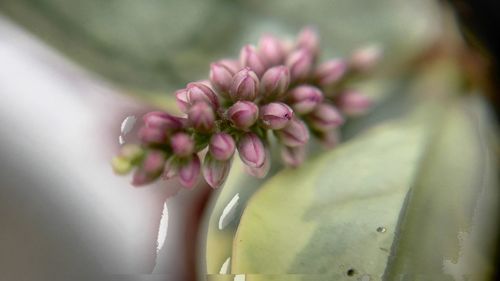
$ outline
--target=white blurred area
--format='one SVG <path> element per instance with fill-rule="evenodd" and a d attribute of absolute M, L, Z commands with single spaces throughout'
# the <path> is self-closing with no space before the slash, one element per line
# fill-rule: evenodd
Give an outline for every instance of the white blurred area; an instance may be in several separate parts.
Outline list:
<path fill-rule="evenodd" d="M 174 216 L 182 207 L 188 208 L 188 202 L 198 195 L 183 192 L 173 200 L 169 200 L 169 211 L 175 214 L 169 221 L 168 237 L 153 275 L 149 275 L 155 265 L 156 237 L 160 218 L 168 187 L 165 183 L 138 189 L 130 187 L 129 178 L 114 176 L 109 163 L 111 156 L 117 151 L 121 119 L 132 114 L 139 114 L 145 109 L 139 102 L 119 94 L 109 85 L 71 63 L 49 47 L 0 15 L 0 280 L 185 280 L 180 273 L 185 265 L 178 238 L 184 237 L 187 230 L 182 228 L 184 215 Z"/>

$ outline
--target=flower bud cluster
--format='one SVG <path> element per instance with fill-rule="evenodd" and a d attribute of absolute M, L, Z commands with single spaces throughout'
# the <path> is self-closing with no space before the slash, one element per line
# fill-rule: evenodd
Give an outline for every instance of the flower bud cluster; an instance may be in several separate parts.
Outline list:
<path fill-rule="evenodd" d="M 381 57 L 380 47 L 370 46 L 353 52 L 348 59 L 334 58 L 319 64 L 319 38 L 314 28 L 307 27 L 301 31 L 294 43 L 289 43 L 270 35 L 263 35 L 257 46 L 247 45 L 242 48 L 238 59 L 222 59 L 210 65 L 209 80 L 193 82 L 175 93 L 177 105 L 184 116 L 174 116 L 165 112 L 151 112 L 143 116 L 144 125 L 138 132 L 141 145 L 124 145 L 120 154 L 113 159 L 114 172 L 125 174 L 135 168 L 132 183 L 137 186 L 147 184 L 159 178 L 168 179 L 177 177 L 182 185 L 188 188 L 193 188 L 202 176 L 211 187 L 216 188 L 223 184 L 228 175 L 236 151 L 249 174 L 261 178 L 267 174 L 271 166 L 269 135 L 274 134 L 278 141 L 283 162 L 289 167 L 297 167 L 305 160 L 307 152 L 306 146 L 311 136 L 317 137 L 326 147 L 332 147 L 338 142 L 338 128 L 344 123 L 346 116 L 363 114 L 371 107 L 372 101 L 360 92 L 347 88 L 348 81 L 370 71 Z"/>

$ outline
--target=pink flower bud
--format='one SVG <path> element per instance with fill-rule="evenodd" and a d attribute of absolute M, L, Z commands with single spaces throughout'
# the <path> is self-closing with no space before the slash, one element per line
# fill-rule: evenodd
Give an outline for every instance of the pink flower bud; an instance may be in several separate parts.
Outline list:
<path fill-rule="evenodd" d="M 366 46 L 357 50 L 353 52 L 350 58 L 350 64 L 353 69 L 357 71 L 364 72 L 371 70 L 380 60 L 383 54 L 383 50 L 382 50 L 381 46 L 375 44 L 373 45 Z"/>
<path fill-rule="evenodd" d="M 338 130 L 335 129 L 324 132 L 320 132 L 318 135 L 320 142 L 325 148 L 330 149 L 334 148 L 340 141 L 340 134 Z"/>
<path fill-rule="evenodd" d="M 228 97 L 227 93 L 228 93 L 232 84 L 233 79 L 232 78 L 234 74 L 229 68 L 222 64 L 218 63 L 212 63 L 210 67 L 210 72 L 209 74 L 210 80 L 216 89 L 217 89 L 224 94 L 224 97 Z"/>
<path fill-rule="evenodd" d="M 189 104 L 187 96 L 187 90 L 185 89 L 181 89 L 175 92 L 176 99 L 176 103 L 180 111 L 184 113 L 187 113 L 189 109 Z"/>
<path fill-rule="evenodd" d="M 267 70 L 264 74 L 261 80 L 261 86 L 264 98 L 268 98 L 268 99 L 281 97 L 285 92 L 287 90 L 290 83 L 290 73 L 287 66 L 276 66 Z"/>
<path fill-rule="evenodd" d="M 265 35 L 260 38 L 258 48 L 259 54 L 263 61 L 269 66 L 277 65 L 283 63 L 285 55 L 285 51 L 282 42 L 277 38 L 271 35 Z"/>
<path fill-rule="evenodd" d="M 219 103 L 218 98 L 214 91 L 208 86 L 208 82 L 202 81 L 197 82 L 193 82 L 188 84 L 186 89 L 187 91 L 187 100 L 191 106 L 199 102 L 204 102 L 212 106 L 215 110 L 219 108 Z"/>
<path fill-rule="evenodd" d="M 307 85 L 301 85 L 291 90 L 288 94 L 289 103 L 296 113 L 301 114 L 305 114 L 310 112 L 316 108 L 323 100 L 323 95 L 320 89 L 313 86 Z"/>
<path fill-rule="evenodd" d="M 264 164 L 266 157 L 265 153 L 264 144 L 256 134 L 252 133 L 245 133 L 239 141 L 237 146 L 240 158 L 246 165 L 256 168 L 260 167 Z"/>
<path fill-rule="evenodd" d="M 213 188 L 217 188 L 222 185 L 225 181 L 229 173 L 232 161 L 228 160 L 223 161 L 215 159 L 209 152 L 205 157 L 203 165 L 202 170 L 203 175 L 207 183 Z"/>
<path fill-rule="evenodd" d="M 174 154 L 180 157 L 185 157 L 191 155 L 194 151 L 194 142 L 188 134 L 181 132 L 180 132 L 173 135 L 170 140 L 170 144 L 172 148 Z"/>
<path fill-rule="evenodd" d="M 308 116 L 309 124 L 315 129 L 322 132 L 328 131 L 338 127 L 344 123 L 344 119 L 338 111 L 333 105 L 323 103 L 318 105 L 316 109 Z"/>
<path fill-rule="evenodd" d="M 197 130 L 203 132 L 209 132 L 214 129 L 215 123 L 215 115 L 213 110 L 211 106 L 204 102 L 198 102 L 191 107 L 188 112 L 188 118 L 191 125 Z"/>
<path fill-rule="evenodd" d="M 223 59 L 218 61 L 217 62 L 217 63 L 222 65 L 229 70 L 230 70 L 232 75 L 233 75 L 243 68 L 238 60 L 230 59 Z"/>
<path fill-rule="evenodd" d="M 301 146 L 293 147 L 283 146 L 281 149 L 281 157 L 285 165 L 290 167 L 295 168 L 299 166 L 304 162 L 306 155 L 306 146 Z"/>
<path fill-rule="evenodd" d="M 229 159 L 233 156 L 235 149 L 235 142 L 232 136 L 226 133 L 217 133 L 212 136 L 209 145 L 209 150 L 212 155 L 214 159 L 224 161 Z"/>
<path fill-rule="evenodd" d="M 290 72 L 291 80 L 294 81 L 300 81 L 306 79 L 310 73 L 313 65 L 313 57 L 310 51 L 306 49 L 298 49 L 290 54 L 286 62 L 286 66 L 289 68 Z"/>
<path fill-rule="evenodd" d="M 136 187 L 139 187 L 150 183 L 154 181 L 155 179 L 151 177 L 143 170 L 139 168 L 134 171 L 131 184 Z"/>
<path fill-rule="evenodd" d="M 303 48 L 309 51 L 313 54 L 317 54 L 319 49 L 319 36 L 316 29 L 312 27 L 304 27 L 306 28 L 302 29 L 297 38 L 297 47 L 302 48 Z"/>
<path fill-rule="evenodd" d="M 245 130 L 249 128 L 257 121 L 258 117 L 258 107 L 253 102 L 247 101 L 238 101 L 228 109 L 227 113 L 227 117 L 233 124 L 237 128 Z"/>
<path fill-rule="evenodd" d="M 165 153 L 161 151 L 153 150 L 147 153 L 143 161 L 142 165 L 142 169 L 149 175 L 159 175 L 162 170 L 163 170 L 165 162 Z"/>
<path fill-rule="evenodd" d="M 132 183 L 134 186 L 138 186 L 147 184 L 157 179 L 160 175 L 163 168 L 165 164 L 165 154 L 160 151 L 153 150 L 148 153 L 145 157 L 141 166 L 135 171 L 133 176 Z"/>
<path fill-rule="evenodd" d="M 167 139 L 167 132 L 164 130 L 157 128 L 152 128 L 144 126 L 139 129 L 138 134 L 140 141 L 145 144 L 159 144 L 166 143 Z"/>
<path fill-rule="evenodd" d="M 182 128 L 183 124 L 181 118 L 173 116 L 165 112 L 149 112 L 142 117 L 146 127 L 151 128 L 155 128 L 171 132 Z"/>
<path fill-rule="evenodd" d="M 300 120 L 294 117 L 287 125 L 287 126 L 280 130 L 275 131 L 276 135 L 283 144 L 290 147 L 293 147 L 305 145 L 309 139 L 309 132 L 305 124 Z"/>
<path fill-rule="evenodd" d="M 259 90 L 259 80 L 256 74 L 250 68 L 246 67 L 238 72 L 233 76 L 232 84 L 230 90 L 230 96 L 233 101 L 243 100 L 247 100 L 251 101 L 256 98 Z"/>
<path fill-rule="evenodd" d="M 242 49 L 240 53 L 240 62 L 242 66 L 250 68 L 252 71 L 256 73 L 256 75 L 260 77 L 264 72 L 266 68 L 265 65 L 262 60 L 259 56 L 254 46 L 250 45 L 245 45 Z"/>
<path fill-rule="evenodd" d="M 341 59 L 333 59 L 320 64 L 317 68 L 315 73 L 315 77 L 320 85 L 324 86 L 328 86 L 333 84 L 341 79 L 346 72 L 347 68 L 346 62 Z"/>
<path fill-rule="evenodd" d="M 349 116 L 359 116 L 364 114 L 373 106 L 373 100 L 357 91 L 351 90 L 343 93 L 339 96 L 338 101 L 338 106 L 343 113 Z"/>
<path fill-rule="evenodd" d="M 270 151 L 268 146 L 265 146 L 265 159 L 264 164 L 260 167 L 255 167 L 245 166 L 245 171 L 249 174 L 255 177 L 260 179 L 265 177 L 268 173 L 271 167 L 271 156 Z"/>
<path fill-rule="evenodd" d="M 186 161 L 180 163 L 178 171 L 179 180 L 182 185 L 187 188 L 192 188 L 197 182 L 200 174 L 201 164 L 200 160 L 197 154 L 193 154 L 191 158 Z"/>
<path fill-rule="evenodd" d="M 133 144 L 126 144 L 120 148 L 120 156 L 123 157 L 132 163 L 136 162 L 141 159 L 144 155 L 145 152 L 143 148 L 142 149 L 139 145 Z"/>
<path fill-rule="evenodd" d="M 176 175 L 177 177 L 179 166 L 178 168 L 178 163 L 176 162 L 177 158 L 174 156 L 172 157 L 171 157 L 166 161 L 163 172 L 162 177 L 164 180 L 168 180 L 174 178 Z"/>
<path fill-rule="evenodd" d="M 261 107 L 260 112 L 260 117 L 263 123 L 266 128 L 276 130 L 284 128 L 289 122 L 293 116 L 293 110 L 287 105 L 283 103 L 279 102 L 273 102 L 275 103 L 270 103 Z"/>

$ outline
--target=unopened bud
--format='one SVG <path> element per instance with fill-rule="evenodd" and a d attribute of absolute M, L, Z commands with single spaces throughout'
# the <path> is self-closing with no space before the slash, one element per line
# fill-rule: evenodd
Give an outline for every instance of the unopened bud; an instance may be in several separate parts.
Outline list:
<path fill-rule="evenodd" d="M 307 85 L 301 85 L 291 90 L 288 94 L 289 103 L 296 113 L 301 114 L 305 114 L 310 112 L 314 110 L 323 100 L 323 94 L 320 89 L 313 86 Z"/>
<path fill-rule="evenodd" d="M 248 101 L 238 101 L 228 109 L 227 113 L 227 117 L 233 124 L 236 127 L 244 130 L 249 128 L 257 121 L 258 117 L 258 109 L 257 105 L 252 102 Z"/>
<path fill-rule="evenodd" d="M 259 56 L 254 46 L 250 45 L 245 45 L 242 49 L 240 53 L 240 62 L 243 67 L 248 67 L 260 77 L 264 72 L 266 68 L 265 65 L 262 60 Z"/>
<path fill-rule="evenodd" d="M 318 136 L 320 142 L 325 148 L 330 149 L 334 148 L 340 141 L 340 134 L 338 130 L 337 129 L 333 129 L 325 132 L 320 132 Z"/>
<path fill-rule="evenodd" d="M 187 134 L 182 132 L 181 132 L 174 134 L 170 139 L 170 144 L 172 148 L 174 154 L 180 157 L 185 157 L 191 155 L 194 151 L 194 142 L 191 137 Z"/>
<path fill-rule="evenodd" d="M 178 173 L 179 166 L 177 162 L 177 158 L 174 156 L 172 156 L 166 161 L 163 172 L 162 177 L 164 180 L 168 180 L 174 178 Z"/>
<path fill-rule="evenodd" d="M 260 167 L 265 163 L 266 155 L 263 142 L 261 140 L 255 133 L 245 133 L 239 141 L 237 146 L 240 158 L 246 165 L 256 168 Z"/>
<path fill-rule="evenodd" d="M 314 28 L 309 26 L 302 29 L 299 34 L 297 38 L 297 47 L 306 49 L 312 53 L 317 54 L 319 50 L 319 36 L 317 30 Z"/>
<path fill-rule="evenodd" d="M 133 166 L 130 160 L 123 156 L 116 156 L 112 159 L 111 163 L 113 170 L 116 174 L 123 175 L 127 174 L 132 170 Z"/>
<path fill-rule="evenodd" d="M 144 159 L 142 164 L 142 168 L 147 174 L 152 175 L 159 175 L 159 173 L 163 170 L 165 162 L 165 153 L 161 151 L 153 150 L 147 153 Z"/>
<path fill-rule="evenodd" d="M 132 182 L 133 185 L 138 186 L 146 184 L 151 182 L 157 179 L 160 175 L 164 167 L 165 163 L 165 154 L 160 151 L 153 150 L 147 153 L 143 161 L 142 165 L 138 168 L 134 174 Z"/>
<path fill-rule="evenodd" d="M 276 130 L 284 128 L 289 122 L 293 116 L 293 110 L 287 105 L 283 103 L 279 102 L 273 102 L 275 103 L 270 103 L 261 107 L 260 112 L 260 118 L 262 122 L 266 128 Z"/>
<path fill-rule="evenodd" d="M 200 102 L 204 102 L 212 106 L 216 110 L 218 109 L 219 105 L 218 97 L 212 89 L 208 85 L 208 81 L 201 81 L 197 82 L 193 82 L 188 84 L 186 88 L 187 92 L 187 100 L 191 106 L 195 104 Z"/>
<path fill-rule="evenodd" d="M 231 71 L 232 76 L 233 75 L 243 68 L 238 60 L 230 59 L 223 59 L 218 61 L 217 62 L 217 63 L 222 65 Z"/>
<path fill-rule="evenodd" d="M 287 146 L 293 147 L 305 145 L 309 139 L 309 132 L 305 124 L 300 120 L 294 117 L 287 125 L 287 126 L 280 130 L 275 131 L 276 135 L 283 144 Z"/>
<path fill-rule="evenodd" d="M 310 73 L 313 65 L 313 57 L 310 51 L 306 49 L 302 48 L 297 50 L 290 54 L 286 62 L 286 66 L 289 68 L 290 72 L 291 80 L 294 81 L 300 81 L 306 79 Z"/>
<path fill-rule="evenodd" d="M 338 127 L 344 123 L 344 119 L 338 111 L 333 105 L 323 103 L 318 105 L 314 111 L 308 116 L 309 123 L 311 127 L 319 131 L 323 132 L 331 130 Z"/>
<path fill-rule="evenodd" d="M 167 139 L 167 132 L 164 130 L 157 128 L 144 127 L 146 126 L 139 128 L 138 134 L 140 141 L 145 144 L 159 144 L 166 143 Z"/>
<path fill-rule="evenodd" d="M 205 157 L 203 164 L 202 171 L 204 177 L 207 183 L 213 188 L 217 188 L 222 185 L 225 181 L 229 173 L 231 165 L 231 160 L 223 160 L 223 161 L 215 159 L 209 152 Z"/>
<path fill-rule="evenodd" d="M 269 147 L 265 146 L 265 159 L 264 164 L 260 167 L 255 167 L 245 166 L 245 171 L 249 174 L 255 177 L 260 179 L 265 177 L 268 173 L 271 167 L 271 156 L 270 152 Z"/>
<path fill-rule="evenodd" d="M 204 102 L 198 102 L 191 107 L 188 112 L 188 118 L 191 125 L 197 130 L 203 132 L 210 132 L 214 128 L 215 124 L 215 114 L 211 106 Z"/>
<path fill-rule="evenodd" d="M 181 89 L 175 92 L 176 102 L 176 103 L 180 111 L 184 113 L 187 113 L 189 109 L 190 104 L 189 104 L 187 96 L 187 90 L 185 89 Z"/>
<path fill-rule="evenodd" d="M 232 84 L 230 90 L 230 96 L 233 101 L 245 100 L 252 101 L 257 97 L 259 89 L 259 80 L 255 72 L 250 69 L 251 68 L 246 67 L 238 72 L 233 76 Z"/>
<path fill-rule="evenodd" d="M 338 106 L 341 111 L 346 115 L 353 117 L 355 116 L 359 116 L 364 114 L 372 107 L 373 103 L 372 99 L 364 95 L 357 91 L 351 90 L 343 93 L 339 96 L 338 101 Z"/>
<path fill-rule="evenodd" d="M 210 154 L 212 154 L 214 159 L 224 161 L 229 159 L 233 156 L 235 149 L 235 142 L 232 136 L 226 133 L 218 133 L 213 135 L 210 140 L 209 147 Z"/>
<path fill-rule="evenodd" d="M 230 88 L 232 84 L 233 79 L 232 78 L 234 74 L 229 68 L 222 64 L 218 63 L 212 63 L 210 67 L 210 72 L 209 74 L 210 80 L 216 89 L 218 89 L 227 99 Z"/>
<path fill-rule="evenodd" d="M 192 188 L 197 182 L 200 174 L 201 164 L 200 160 L 197 154 L 193 154 L 192 157 L 187 160 L 180 163 L 178 168 L 178 172 L 179 180 L 182 185 L 187 188 Z"/>
<path fill-rule="evenodd" d="M 139 168 L 134 171 L 131 184 L 136 187 L 139 187 L 150 183 L 154 181 L 155 179 L 150 176 L 143 170 Z"/>
<path fill-rule="evenodd" d="M 290 81 L 290 73 L 287 66 L 276 66 L 267 70 L 262 77 L 261 82 L 261 86 L 264 99 L 265 98 L 271 99 L 272 98 L 278 98 L 282 96 L 288 88 Z"/>
<path fill-rule="evenodd" d="M 126 144 L 122 147 L 121 148 L 119 157 L 120 156 L 121 156 L 127 159 L 132 162 L 132 164 L 136 163 L 143 157 L 145 152 L 144 151 L 140 146 L 133 144 Z"/>
<path fill-rule="evenodd" d="M 155 111 L 157 112 L 149 112 L 142 117 L 146 127 L 159 129 L 164 130 L 171 132 L 182 128 L 183 124 L 180 118 L 169 114 L 165 112 L 161 112 Z"/>
<path fill-rule="evenodd" d="M 376 44 L 372 45 L 366 46 L 357 50 L 352 53 L 350 60 L 350 64 L 353 69 L 357 71 L 364 72 L 371 70 L 380 60 L 383 54 L 383 48 L 379 45 Z"/>
<path fill-rule="evenodd" d="M 270 35 L 265 35 L 260 38 L 258 47 L 258 51 L 260 56 L 267 66 L 271 66 L 276 65 L 283 63 L 285 55 L 285 51 L 282 43 L 279 39 L 274 36 Z"/>
<path fill-rule="evenodd" d="M 315 77 L 319 85 L 324 86 L 328 86 L 333 84 L 341 79 L 345 74 L 347 69 L 347 65 L 344 60 L 340 59 L 333 59 L 320 64 L 317 68 L 315 72 Z"/>
<path fill-rule="evenodd" d="M 293 147 L 283 146 L 281 149 L 281 157 L 285 165 L 290 167 L 295 168 L 299 166 L 304 162 L 306 155 L 306 146 L 301 146 Z"/>

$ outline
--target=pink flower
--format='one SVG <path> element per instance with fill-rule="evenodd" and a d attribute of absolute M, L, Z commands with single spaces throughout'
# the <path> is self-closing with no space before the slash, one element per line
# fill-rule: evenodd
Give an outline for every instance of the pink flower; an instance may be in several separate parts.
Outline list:
<path fill-rule="evenodd" d="M 242 49 L 240 53 L 240 62 L 242 66 L 250 68 L 252 71 L 256 73 L 256 75 L 260 77 L 264 72 L 266 68 L 265 64 L 259 56 L 254 46 L 250 45 L 245 45 Z"/>
<path fill-rule="evenodd" d="M 197 182 L 199 178 L 201 166 L 200 160 L 197 154 L 193 154 L 191 158 L 186 161 L 179 164 L 178 172 L 179 180 L 182 185 L 187 188 L 192 188 Z"/>
<path fill-rule="evenodd" d="M 206 154 L 203 165 L 202 170 L 203 175 L 207 183 L 213 188 L 217 188 L 222 185 L 225 181 L 229 173 L 230 169 L 231 161 L 227 160 L 223 161 L 215 159 L 211 154 Z"/>
<path fill-rule="evenodd" d="M 230 96 L 233 101 L 237 101 L 244 100 L 253 101 L 257 96 L 259 89 L 259 80 L 256 74 L 250 68 L 246 67 L 235 74 L 233 78 L 230 90 Z"/>
<path fill-rule="evenodd" d="M 274 102 L 263 106 L 260 111 L 260 117 L 263 123 L 266 128 L 276 130 L 284 128 L 289 122 L 293 116 L 293 110 L 289 106 L 284 103 L 280 102 Z"/>
<path fill-rule="evenodd" d="M 313 86 L 307 85 L 301 85 L 291 90 L 288 95 L 288 100 L 295 112 L 299 114 L 305 114 L 310 112 L 314 110 L 323 100 L 323 95 L 320 89 Z"/>
<path fill-rule="evenodd" d="M 291 80 L 294 81 L 301 81 L 306 79 L 309 75 L 312 69 L 313 63 L 313 55 L 309 50 L 305 49 L 299 49 L 291 53 L 286 62 L 286 66 L 289 68 L 290 72 Z"/>
<path fill-rule="evenodd" d="M 233 156 L 235 149 L 235 142 L 233 138 L 230 134 L 226 133 L 218 133 L 214 134 L 210 140 L 209 147 L 210 154 L 212 154 L 214 159 L 222 161 L 229 160 Z"/>
<path fill-rule="evenodd" d="M 302 121 L 294 117 L 287 125 L 287 126 L 280 130 L 276 131 L 276 135 L 283 144 L 287 146 L 292 147 L 302 146 L 306 144 L 309 139 L 309 133 L 307 128 L 303 121 Z"/>
<path fill-rule="evenodd" d="M 261 85 L 263 97 L 267 99 L 272 99 L 282 97 L 285 92 L 288 88 L 290 83 L 290 72 L 286 66 L 276 66 L 267 70 L 264 74 L 261 80 Z"/>
<path fill-rule="evenodd" d="M 238 150 L 240 158 L 245 164 L 251 167 L 256 168 L 260 167 L 264 164 L 266 157 L 263 143 L 257 135 L 253 133 L 245 133 L 241 138 L 238 143 Z"/>
<path fill-rule="evenodd" d="M 171 137 L 170 142 L 174 154 L 180 157 L 185 157 L 191 155 L 194 151 L 194 142 L 188 134 L 181 132 L 175 134 Z"/>
<path fill-rule="evenodd" d="M 324 132 L 336 128 L 344 123 L 344 119 L 338 111 L 333 105 L 323 103 L 317 106 L 315 111 L 308 115 L 308 119 L 310 126 L 319 131 Z"/>
<path fill-rule="evenodd" d="M 252 126 L 257 121 L 258 117 L 258 107 L 253 102 L 245 101 L 238 101 L 232 106 L 228 109 L 227 113 L 227 117 L 232 123 L 235 127 L 244 130 L 246 130 Z"/>
<path fill-rule="evenodd" d="M 198 102 L 191 107 L 188 112 L 188 119 L 191 125 L 197 130 L 201 132 L 208 132 L 212 131 L 215 125 L 215 114 L 211 106 L 204 102 Z"/>

